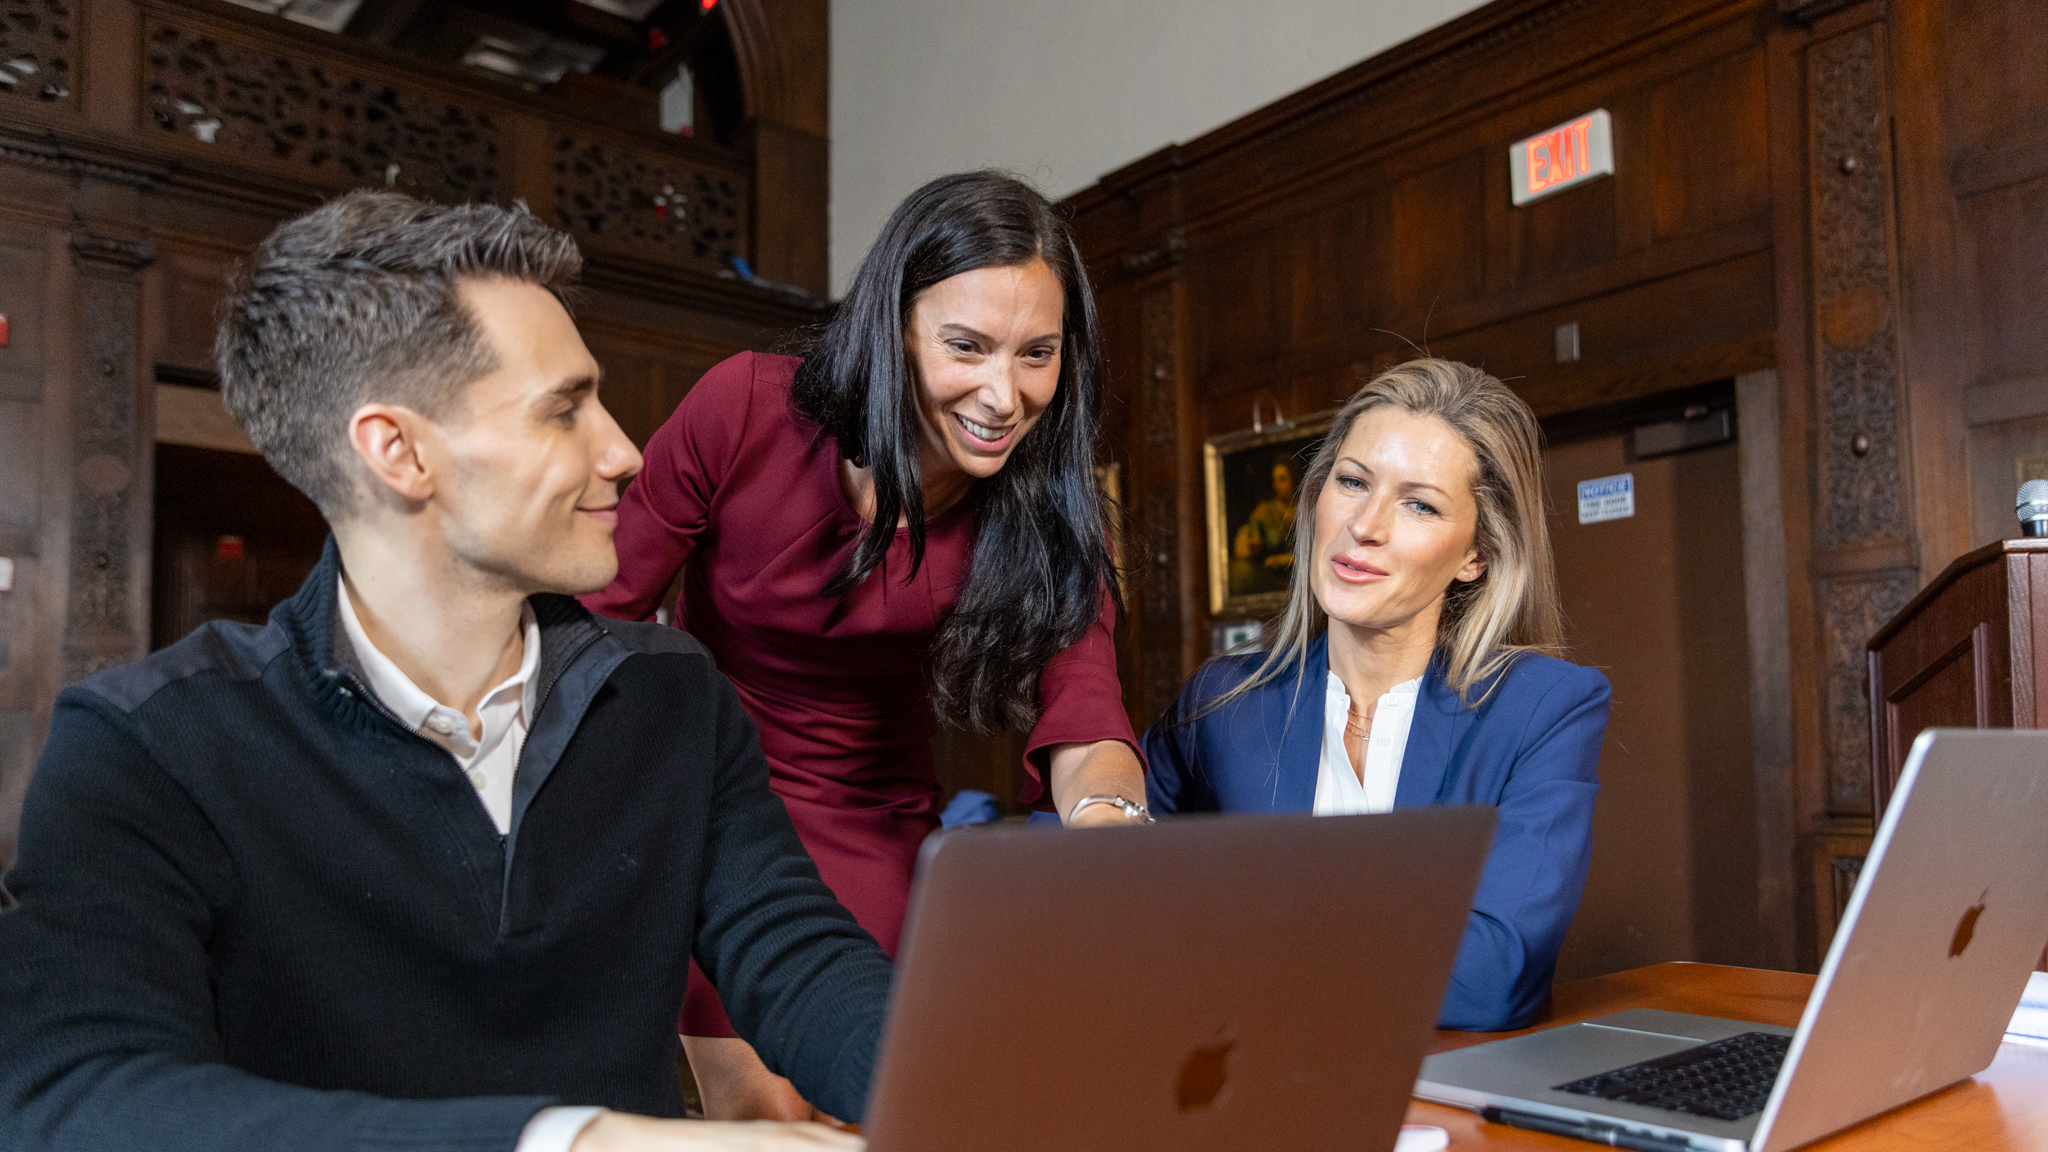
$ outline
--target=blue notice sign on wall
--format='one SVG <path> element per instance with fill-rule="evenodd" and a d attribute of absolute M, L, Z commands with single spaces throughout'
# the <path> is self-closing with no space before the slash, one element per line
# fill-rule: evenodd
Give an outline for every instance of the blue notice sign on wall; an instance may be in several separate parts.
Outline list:
<path fill-rule="evenodd" d="M 1635 513 L 1633 476 L 1631 472 L 1582 481 L 1577 484 L 1578 504 L 1578 523 L 1587 524 L 1632 517 Z"/>

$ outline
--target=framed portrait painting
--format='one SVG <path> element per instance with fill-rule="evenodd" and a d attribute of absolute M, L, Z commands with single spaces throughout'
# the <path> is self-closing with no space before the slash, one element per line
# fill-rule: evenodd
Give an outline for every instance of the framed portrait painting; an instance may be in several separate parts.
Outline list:
<path fill-rule="evenodd" d="M 1295 501 L 1299 484 L 1316 445 L 1336 414 L 1334 408 L 1276 427 L 1213 436 L 1203 443 L 1211 615 L 1268 616 L 1283 607 L 1293 568 Z"/>

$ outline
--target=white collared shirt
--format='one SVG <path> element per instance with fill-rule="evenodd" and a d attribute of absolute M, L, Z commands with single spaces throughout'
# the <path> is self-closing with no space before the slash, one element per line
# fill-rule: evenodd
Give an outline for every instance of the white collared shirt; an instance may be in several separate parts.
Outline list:
<path fill-rule="evenodd" d="M 524 653 L 516 673 L 486 693 L 478 706 L 481 736 L 475 735 L 465 714 L 441 703 L 419 688 L 371 642 L 357 615 L 344 582 L 337 581 L 342 623 L 368 680 L 367 687 L 389 711 L 419 734 L 447 750 L 470 780 L 501 836 L 510 830 L 513 779 L 533 709 L 540 644 L 537 619 L 530 605 L 521 607 Z"/>
<path fill-rule="evenodd" d="M 1327 672 L 1324 733 L 1313 810 L 1316 816 L 1383 813 L 1393 810 L 1399 777 L 1422 677 L 1396 685 L 1379 698 L 1364 746 L 1363 776 L 1355 770 L 1345 745 L 1345 728 L 1352 700 L 1335 670 Z"/>

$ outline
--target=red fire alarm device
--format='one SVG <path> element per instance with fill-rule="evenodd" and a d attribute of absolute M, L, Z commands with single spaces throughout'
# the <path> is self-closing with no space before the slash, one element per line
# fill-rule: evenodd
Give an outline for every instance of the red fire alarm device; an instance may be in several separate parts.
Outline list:
<path fill-rule="evenodd" d="M 4 313 L 0 313 L 0 347 L 4 347 L 8 346 L 10 338 L 9 327 L 9 320 L 8 315 Z"/>

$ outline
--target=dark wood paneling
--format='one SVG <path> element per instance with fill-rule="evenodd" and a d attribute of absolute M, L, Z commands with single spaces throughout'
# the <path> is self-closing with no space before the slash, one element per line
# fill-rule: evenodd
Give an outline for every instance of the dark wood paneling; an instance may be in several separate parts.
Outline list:
<path fill-rule="evenodd" d="M 1552 282 L 1577 272 L 1606 265 L 1617 255 L 1617 180 L 1605 179 L 1526 205 L 1511 218 L 1514 239 L 1511 256 L 1514 283 L 1525 288 Z M 1617 139 L 1617 164 L 1622 145 Z M 1617 125 L 1616 136 L 1624 134 L 1621 125 Z"/>
<path fill-rule="evenodd" d="M 2008 617 L 2019 617 L 2019 604 L 2028 604 L 2031 629 L 2011 629 L 2011 667 L 2015 700 L 2014 724 L 2021 727 L 2048 728 L 2048 558 L 2035 553 L 2022 564 L 2009 561 Z M 2019 707 L 2017 701 L 2033 700 L 2031 714 Z"/>
<path fill-rule="evenodd" d="M 1361 330 L 1376 325 L 1388 310 L 1389 279 L 1383 269 L 1388 259 L 1407 247 L 1392 242 L 1389 196 L 1382 189 L 1310 212 L 1284 226 L 1291 245 L 1287 262 L 1293 273 L 1289 291 L 1293 302 L 1290 349 L 1338 348 L 1356 339 Z"/>
<path fill-rule="evenodd" d="M 730 343 L 713 339 L 683 337 L 602 318 L 584 318 L 578 323 L 586 343 L 604 371 L 601 392 L 603 402 L 627 436 L 642 448 L 703 374 L 720 361 L 751 346 L 764 351 L 775 342 L 772 332 L 762 334 L 770 339 Z"/>
<path fill-rule="evenodd" d="M 1943 0 L 1939 40 L 1926 46 L 1940 57 L 1942 86 L 1947 98 L 1946 130 L 1957 192 L 1966 197 L 2007 183 L 2048 173 L 2048 16 L 2039 5 L 2016 0 Z"/>
<path fill-rule="evenodd" d="M 1254 402 L 1298 413 L 1340 402 L 1372 371 L 1423 349 L 1476 361 L 1509 378 L 1546 414 L 1612 402 L 1771 366 L 1777 325 L 1770 224 L 1765 39 L 1776 21 L 1758 5 L 1700 3 L 1630 11 L 1594 0 L 1497 4 L 1432 35 L 1435 56 L 1404 48 L 1192 143 L 1149 156 L 1074 199 L 1080 232 L 1099 264 L 1149 272 L 1170 238 L 1184 237 L 1192 319 L 1183 336 L 1193 357 L 1194 441 L 1248 424 Z M 1598 105 L 1613 113 L 1622 173 L 1517 209 L 1506 207 L 1506 145 L 1529 132 Z M 1553 355 L 1556 326 L 1579 323 L 1583 359 L 1559 366 Z M 1133 278 L 1102 284 L 1104 298 L 1140 288 Z M 1183 632 L 1206 634 L 1208 622 L 1198 607 Z M 1150 480 L 1141 477 L 1133 499 L 1142 505 Z"/>
<path fill-rule="evenodd" d="M 229 268 L 226 260 L 193 253 L 172 252 L 164 262 L 164 333 L 154 362 L 209 373 L 214 367 L 214 341 Z"/>
<path fill-rule="evenodd" d="M 664 366 L 644 349 L 621 341 L 586 340 L 602 369 L 601 400 L 628 437 L 643 448 L 666 414 L 663 404 Z"/>
<path fill-rule="evenodd" d="M 2048 177 L 2010 185 L 1966 199 L 1962 205 L 1962 230 L 1968 252 L 1973 322 L 1967 327 L 1971 384 L 2048 376 L 2048 290 L 2044 290 L 2044 254 L 2048 254 Z"/>
<path fill-rule="evenodd" d="M 1879 781 L 1883 791 L 1875 793 L 1881 807 L 1897 784 L 1913 740 L 1927 727 L 1991 727 L 1996 693 L 1993 649 L 1994 643 L 1989 626 L 1979 623 L 1933 662 L 1915 672 L 1904 684 L 1884 689 L 1878 722 L 1884 728 Z M 1872 666 L 1873 681 L 1883 687 L 1887 678 L 1881 666 Z"/>
<path fill-rule="evenodd" d="M 1483 290 L 1484 256 L 1483 155 L 1476 151 L 1398 182 L 1391 189 L 1390 247 L 1375 262 L 1386 278 L 1388 319 L 1430 315 L 1436 308 L 1458 305 L 1476 298 Z M 1428 334 L 1419 330 L 1403 334 L 1418 341 Z"/>
<path fill-rule="evenodd" d="M 1694 70 L 1654 87 L 1650 99 L 1649 158 L 1653 176 L 1654 233 L 1657 239 L 1668 239 L 1743 221 L 1767 212 L 1769 205 L 1768 167 L 1756 160 L 1768 153 L 1767 74 L 1764 51 L 1756 48 Z"/>
<path fill-rule="evenodd" d="M 761 123 L 755 131 L 755 180 L 756 200 L 753 244 L 757 274 L 770 280 L 794 285 L 823 300 L 830 291 L 827 257 L 829 224 L 827 199 L 821 194 L 829 182 L 829 154 L 825 137 L 770 123 Z"/>
<path fill-rule="evenodd" d="M 9 315 L 11 332 L 8 345 L 0 351 L 0 399 L 31 401 L 38 399 L 42 391 L 48 329 L 44 320 L 50 311 L 42 290 L 45 236 L 38 230 L 16 226 L 10 221 L 0 221 L 0 311 Z"/>
<path fill-rule="evenodd" d="M 1492 324 L 1432 335 L 1427 344 L 1432 353 L 1482 364 L 1509 381 L 1542 417 L 1629 400 L 1770 366 L 1773 358 L 1772 270 L 1768 254 L 1760 252 L 1680 276 L 1651 281 L 1561 307 L 1546 308 Z M 1291 351 L 1270 367 L 1215 377 L 1199 400 L 1204 437 L 1248 426 L 1253 400 L 1281 401 L 1293 415 L 1341 404 L 1372 370 L 1417 353 L 1398 333 L 1358 329 L 1334 346 Z M 1559 366 L 1553 359 L 1556 326 L 1578 322 L 1589 363 Z M 1702 312 L 1697 302 L 1705 297 L 1722 301 L 1721 307 Z"/>
<path fill-rule="evenodd" d="M 1450 141 L 1480 115 L 1513 112 L 1514 118 L 1490 131 L 1503 148 L 1509 142 L 1595 105 L 1575 106 L 1595 91 L 1560 92 L 1574 82 L 1627 76 L 1632 65 L 1681 44 L 1709 27 L 1740 20 L 1736 35 L 1755 35 L 1754 0 L 1676 0 L 1659 4 L 1617 3 L 1612 0 L 1501 0 L 1183 146 L 1192 203 L 1223 204 L 1265 189 L 1326 179 L 1332 164 L 1356 163 L 1394 148 Z"/>
<path fill-rule="evenodd" d="M 1125 686 L 1142 683 L 1142 606 L 1148 597 L 1172 594 L 1173 590 L 1157 588 L 1146 579 L 1157 530 L 1141 517 L 1133 500 L 1138 461 L 1135 456 L 1134 425 L 1137 418 L 1136 402 L 1143 372 L 1140 317 L 1137 298 L 1131 293 L 1111 292 L 1099 296 L 1099 320 L 1103 336 L 1103 355 L 1106 372 L 1101 462 L 1117 467 L 1116 553 L 1123 581 L 1126 612 L 1116 639 L 1120 679 Z M 1135 726 L 1150 719 L 1140 716 L 1142 701 L 1126 688 L 1124 702 Z M 1098 283 L 1107 282 L 1108 269 L 1090 268 L 1091 278 Z M 1178 654 L 1170 656 L 1177 666 Z"/>
<path fill-rule="evenodd" d="M 1223 373 L 1272 362 L 1285 342 L 1283 294 L 1292 277 L 1282 279 L 1283 263 L 1275 249 L 1280 239 L 1272 229 L 1219 239 L 1214 246 L 1189 264 L 1202 338 L 1200 366 L 1205 373 Z"/>
<path fill-rule="evenodd" d="M 1431 341 L 1431 351 L 1481 364 L 1511 383 L 1542 417 L 1612 403 L 1771 366 L 1772 304 L 1770 256 L 1760 252 L 1669 279 L 1654 280 L 1573 304 L 1535 311 L 1509 321 Z M 1558 365 L 1554 357 L 1555 328 L 1566 322 L 1578 323 L 1583 360 L 1577 365 Z M 1716 300 L 1716 308 L 1700 309 L 1702 299 Z"/>
<path fill-rule="evenodd" d="M 1450 340 L 1518 324 L 1527 329 L 1517 372 L 1539 363 L 1626 395 L 1638 393 L 1641 359 L 1673 356 L 1675 350 L 1767 342 L 1773 329 L 1774 296 L 1768 229 L 1760 219 L 1657 245 L 1529 288 L 1510 288 L 1470 300 L 1387 313 L 1338 331 L 1332 341 L 1319 345 L 1282 345 L 1272 363 L 1204 374 L 1203 391 L 1210 396 L 1229 396 L 1252 389 L 1301 388 L 1310 380 L 1330 383 L 1339 399 L 1355 388 L 1353 367 L 1385 366 L 1423 346 L 1448 348 Z M 1552 361 L 1554 325 L 1603 308 L 1602 299 L 1613 299 L 1619 339 L 1582 339 L 1584 357 L 1578 365 L 1559 367 Z M 1627 294 L 1648 289 L 1674 301 L 1676 316 L 1659 314 L 1655 324 L 1630 321 L 1629 310 L 1639 305 Z M 1705 371 L 1705 365 L 1675 364 L 1650 391 L 1686 385 L 1746 370 Z M 1728 288 L 1731 278 L 1741 289 L 1710 312 L 1695 307 L 1700 290 Z M 1720 362 L 1758 367 L 1768 363 L 1771 353 L 1753 350 L 1724 356 Z M 1384 288 L 1392 279 L 1378 260 L 1367 271 Z M 1508 349 L 1487 340 L 1488 363 L 1501 362 Z M 1304 393 L 1299 403 L 1318 402 Z M 1238 407 L 1249 413 L 1249 398 Z"/>

